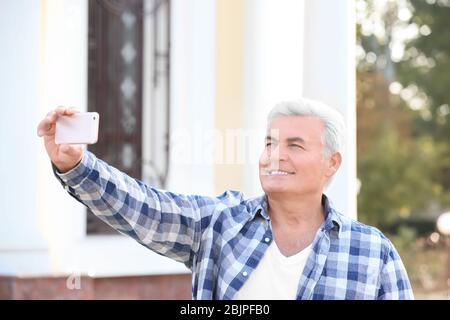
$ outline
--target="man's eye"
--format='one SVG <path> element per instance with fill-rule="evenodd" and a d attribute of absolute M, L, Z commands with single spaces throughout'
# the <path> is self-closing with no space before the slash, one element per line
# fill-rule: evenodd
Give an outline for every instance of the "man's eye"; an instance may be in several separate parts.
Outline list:
<path fill-rule="evenodd" d="M 266 147 L 268 147 L 272 145 L 272 143 L 268 142 L 266 143 Z"/>
<path fill-rule="evenodd" d="M 294 144 L 292 144 L 288 146 L 299 148 L 304 149 L 302 146 Z"/>

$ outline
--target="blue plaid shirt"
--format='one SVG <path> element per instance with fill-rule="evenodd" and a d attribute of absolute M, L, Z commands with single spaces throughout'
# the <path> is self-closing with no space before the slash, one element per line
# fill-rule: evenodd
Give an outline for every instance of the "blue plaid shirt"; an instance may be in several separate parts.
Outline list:
<path fill-rule="evenodd" d="M 265 196 L 246 200 L 240 192 L 228 191 L 217 197 L 178 194 L 150 187 L 140 181 L 130 177 L 95 157 L 87 150 L 80 164 L 69 172 L 62 174 L 54 170 L 56 176 L 71 195 L 88 207 L 101 219 L 119 231 L 131 237 L 146 247 L 162 255 L 183 263 L 192 271 L 193 299 L 232 299 L 236 292 L 240 289 L 256 267 L 273 239 L 270 220 Z M 355 221 L 335 211 L 329 204 L 327 198 L 323 196 L 326 219 L 316 235 L 298 286 L 297 299 L 413 299 L 413 293 L 403 264 L 393 244 L 377 229 Z"/>

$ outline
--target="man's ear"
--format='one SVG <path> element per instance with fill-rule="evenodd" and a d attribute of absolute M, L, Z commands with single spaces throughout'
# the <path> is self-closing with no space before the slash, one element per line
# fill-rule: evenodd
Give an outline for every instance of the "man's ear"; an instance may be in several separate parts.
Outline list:
<path fill-rule="evenodd" d="M 340 153 L 338 152 L 336 152 L 328 158 L 326 172 L 326 176 L 329 178 L 333 176 L 336 173 L 340 166 L 342 161 L 342 157 Z"/>

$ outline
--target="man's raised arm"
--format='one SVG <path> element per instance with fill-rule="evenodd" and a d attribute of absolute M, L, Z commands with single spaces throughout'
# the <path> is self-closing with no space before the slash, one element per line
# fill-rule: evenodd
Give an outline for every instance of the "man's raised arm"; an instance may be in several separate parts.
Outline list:
<path fill-rule="evenodd" d="M 129 176 L 99 159 L 80 145 L 56 145 L 54 140 L 55 130 L 55 124 L 58 116 L 75 114 L 75 110 L 60 107 L 48 114 L 38 127 L 38 135 L 44 138 L 45 147 L 53 165 L 54 174 L 69 193 L 86 206 L 101 219 L 120 232 L 130 236 L 143 245 L 158 253 L 183 263 L 190 268 L 199 246 L 202 231 L 209 223 L 212 214 L 216 209 L 218 198 L 210 197 L 181 195 L 147 186 L 142 182 Z"/>

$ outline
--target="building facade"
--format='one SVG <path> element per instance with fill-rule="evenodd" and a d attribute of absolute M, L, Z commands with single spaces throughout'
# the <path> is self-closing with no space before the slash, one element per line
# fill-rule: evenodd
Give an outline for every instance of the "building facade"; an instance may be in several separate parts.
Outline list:
<path fill-rule="evenodd" d="M 142 180 L 179 193 L 217 195 L 228 189 L 242 190 L 248 197 L 260 194 L 257 159 L 262 148 L 267 113 L 276 102 L 303 96 L 322 100 L 339 108 L 347 120 L 348 136 L 343 166 L 328 192 L 336 207 L 346 214 L 356 217 L 355 40 L 354 1 L 314 0 L 219 0 L 123 1 L 93 0 L 0 1 L 0 70 L 0 89 L 2 102 L 0 121 L 2 153 L 1 157 L 0 298 L 31 299 L 111 299 L 190 299 L 190 273 L 184 266 L 147 250 L 132 240 L 94 224 L 85 208 L 70 197 L 54 178 L 41 140 L 36 135 L 37 124 L 48 111 L 60 105 L 74 106 L 83 111 L 100 110 L 101 141 L 91 149 Z M 230 142 L 246 136 L 255 143 Z"/>

